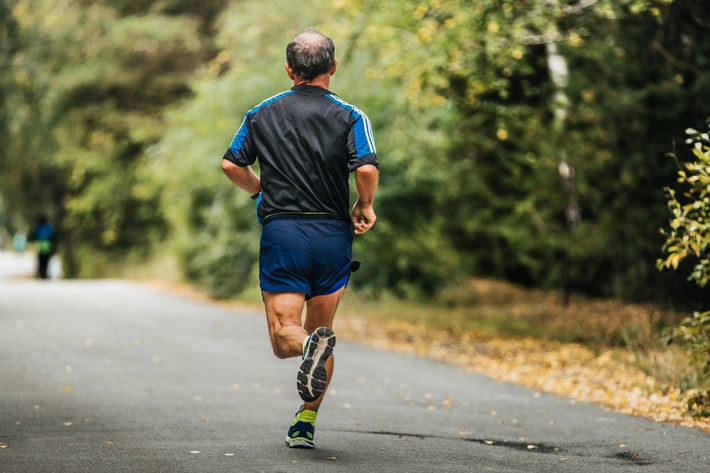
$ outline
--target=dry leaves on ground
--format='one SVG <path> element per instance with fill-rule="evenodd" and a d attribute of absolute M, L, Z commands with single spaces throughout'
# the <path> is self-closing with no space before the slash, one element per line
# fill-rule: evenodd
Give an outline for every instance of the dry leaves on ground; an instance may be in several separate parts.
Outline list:
<path fill-rule="evenodd" d="M 473 333 L 431 329 L 423 325 L 399 321 L 376 322 L 348 313 L 336 317 L 337 336 L 384 349 L 431 357 L 442 362 L 455 363 L 494 379 L 526 386 L 540 391 L 581 401 L 593 402 L 627 414 L 640 416 L 657 421 L 697 428 L 710 432 L 710 419 L 694 418 L 685 415 L 685 404 L 680 398 L 680 389 L 676 386 L 664 385 L 642 371 L 623 361 L 624 354 L 609 348 L 597 353 L 582 345 L 529 338 L 507 338 Z M 206 302 L 217 302 L 188 285 L 153 283 L 157 288 Z M 231 307 L 239 304 L 221 301 L 220 305 Z M 485 288 L 477 287 L 478 293 L 485 293 Z M 629 314 L 624 313 L 622 319 L 629 320 Z M 613 311 L 620 312 L 616 306 Z M 600 313 L 609 312 L 599 309 Z"/>
<path fill-rule="evenodd" d="M 372 330 L 373 322 L 347 315 L 339 318 L 336 328 L 339 336 L 388 350 L 427 356 L 438 360 L 461 365 L 497 380 L 519 384 L 544 392 L 579 400 L 597 403 L 627 414 L 645 417 L 657 421 L 698 428 L 710 432 L 710 419 L 697 419 L 684 415 L 685 405 L 679 398 L 680 391 L 677 387 L 661 385 L 653 378 L 619 360 L 619 354 L 610 349 L 597 353 L 579 344 L 554 342 L 528 338 L 509 339 L 465 333 L 453 333 L 408 323 L 394 321 L 378 323 L 378 330 Z"/>

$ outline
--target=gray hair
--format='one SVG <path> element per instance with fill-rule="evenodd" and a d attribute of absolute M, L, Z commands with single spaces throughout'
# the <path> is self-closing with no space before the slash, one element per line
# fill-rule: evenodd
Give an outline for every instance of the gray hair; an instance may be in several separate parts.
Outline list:
<path fill-rule="evenodd" d="M 335 62 L 335 47 L 332 39 L 324 35 L 313 28 L 308 28 L 300 33 L 287 45 L 286 52 L 287 63 L 295 75 L 309 81 L 319 76 L 330 72 Z"/>

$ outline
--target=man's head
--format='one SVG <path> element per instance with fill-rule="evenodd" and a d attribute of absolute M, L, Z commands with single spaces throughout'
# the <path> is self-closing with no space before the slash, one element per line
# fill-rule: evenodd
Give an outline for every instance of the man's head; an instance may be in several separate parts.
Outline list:
<path fill-rule="evenodd" d="M 319 76 L 326 74 L 332 74 L 337 63 L 335 55 L 335 47 L 333 41 L 313 28 L 308 28 L 299 34 L 288 44 L 286 49 L 287 69 L 290 69 L 289 73 L 304 80 L 310 81 Z"/>

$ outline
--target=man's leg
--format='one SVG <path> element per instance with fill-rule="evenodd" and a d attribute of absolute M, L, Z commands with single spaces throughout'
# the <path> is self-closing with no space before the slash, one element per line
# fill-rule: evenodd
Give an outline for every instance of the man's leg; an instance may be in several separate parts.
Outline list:
<path fill-rule="evenodd" d="M 314 297 L 307 302 L 307 309 L 304 327 L 307 333 L 311 333 L 319 327 L 327 327 L 332 328 L 334 316 L 345 287 L 343 287 L 334 293 L 326 295 Z M 321 396 L 311 402 L 304 402 L 303 410 L 309 410 L 317 412 L 323 399 L 328 386 L 332 377 L 334 366 L 334 358 L 331 354 L 325 364 L 327 375 L 326 385 Z"/>
<path fill-rule="evenodd" d="M 49 259 L 49 255 L 45 254 L 39 254 L 38 259 L 38 274 L 39 278 L 43 279 L 47 279 L 48 263 Z"/>
<path fill-rule="evenodd" d="M 333 319 L 339 302 L 345 288 L 344 287 L 334 293 L 315 297 L 308 301 L 305 322 L 302 328 L 301 323 L 301 316 L 306 296 L 300 293 L 279 293 L 263 292 L 266 315 L 273 351 L 278 358 L 286 358 L 303 355 L 303 340 L 319 327 L 332 327 Z M 326 369 L 328 382 L 333 372 L 333 359 L 331 355 L 326 362 Z M 321 395 L 316 401 L 306 403 L 306 409 L 317 411 L 322 399 Z"/>
<path fill-rule="evenodd" d="M 263 296 L 269 331 L 273 350 L 275 355 L 280 358 L 288 358 L 302 355 L 304 338 L 310 334 L 301 326 L 301 317 L 305 300 L 305 295 L 301 293 L 281 293 L 263 292 Z"/>
<path fill-rule="evenodd" d="M 273 351 L 278 358 L 286 358 L 303 355 L 303 340 L 319 327 L 332 327 L 333 319 L 339 302 L 345 288 L 344 287 L 334 293 L 315 297 L 308 301 L 305 322 L 302 328 L 301 323 L 301 317 L 305 296 L 300 293 L 277 293 L 263 292 L 266 313 Z M 322 394 L 317 400 L 304 403 L 304 409 L 317 411 L 323 398 Z M 326 389 L 333 372 L 333 356 L 330 356 L 326 362 L 326 370 L 327 374 Z"/>
<path fill-rule="evenodd" d="M 301 396 L 310 396 L 317 388 L 307 379 L 311 376 L 320 380 L 319 384 L 323 382 L 322 373 L 325 368 L 325 384 L 317 386 L 323 390 L 314 400 L 304 402 L 289 428 L 286 439 L 286 444 L 290 447 L 315 448 L 314 440 L 316 416 L 332 376 L 334 364 L 331 350 L 335 340 L 331 327 L 336 309 L 344 288 L 342 288 L 334 293 L 316 297 L 308 301 L 304 326 L 304 331 L 313 334 L 308 347 L 308 353 L 302 362 L 298 377 L 298 388 Z M 324 364 L 317 368 L 320 374 L 313 370 L 315 360 L 319 358 L 317 354 L 320 349 L 325 349 L 325 353 L 331 352 Z"/>

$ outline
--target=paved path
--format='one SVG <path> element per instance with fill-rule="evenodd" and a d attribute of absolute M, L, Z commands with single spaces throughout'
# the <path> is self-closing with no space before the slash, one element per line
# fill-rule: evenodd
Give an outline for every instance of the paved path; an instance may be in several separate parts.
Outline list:
<path fill-rule="evenodd" d="M 299 401 L 295 388 L 296 360 L 277 360 L 270 351 L 265 323 L 260 312 L 239 311 L 191 301 L 132 283 L 116 281 L 42 281 L 0 278 L 0 473 L 39 472 L 486 472 L 710 472 L 710 435 L 699 431 L 612 413 L 597 406 L 539 394 L 517 386 L 495 382 L 428 359 L 382 352 L 340 340 L 336 348 L 337 371 L 317 424 L 315 450 L 289 450 L 282 441 Z"/>

